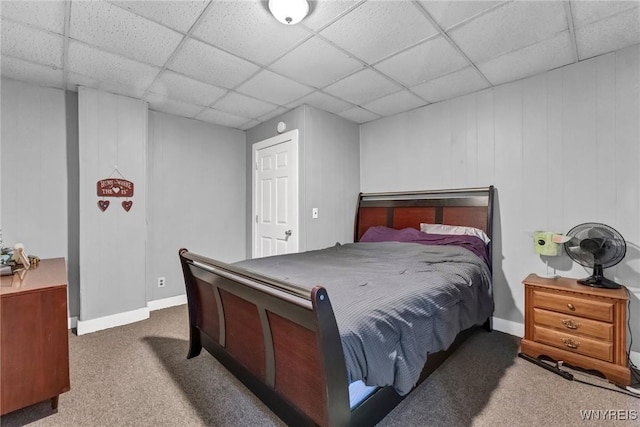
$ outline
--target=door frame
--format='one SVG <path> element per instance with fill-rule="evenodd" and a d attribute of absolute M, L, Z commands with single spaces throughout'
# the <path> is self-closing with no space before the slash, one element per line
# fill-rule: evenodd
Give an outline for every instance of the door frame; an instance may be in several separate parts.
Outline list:
<path fill-rule="evenodd" d="M 251 246 L 251 257 L 255 259 L 257 248 L 256 238 L 257 236 L 257 208 L 258 204 L 257 181 L 257 176 L 256 172 L 258 167 L 257 158 L 257 151 L 285 142 L 291 141 L 295 152 L 297 176 L 295 178 L 297 182 L 297 197 L 298 203 L 296 207 L 298 228 L 296 231 L 298 242 L 298 250 L 300 250 L 301 241 L 300 236 L 301 223 L 300 208 L 300 180 L 301 172 L 299 154 L 299 129 L 292 130 L 252 144 L 252 194 L 251 201 L 252 199 L 251 221 L 252 225 Z"/>

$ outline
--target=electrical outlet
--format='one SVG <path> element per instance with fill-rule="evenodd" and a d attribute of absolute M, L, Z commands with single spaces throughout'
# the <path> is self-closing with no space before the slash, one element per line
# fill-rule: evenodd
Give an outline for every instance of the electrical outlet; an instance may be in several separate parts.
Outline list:
<path fill-rule="evenodd" d="M 164 287 L 165 285 L 165 277 L 160 277 L 157 279 L 158 287 Z"/>
<path fill-rule="evenodd" d="M 313 219 L 317 219 L 318 217 L 318 208 L 312 208 L 312 217 Z"/>

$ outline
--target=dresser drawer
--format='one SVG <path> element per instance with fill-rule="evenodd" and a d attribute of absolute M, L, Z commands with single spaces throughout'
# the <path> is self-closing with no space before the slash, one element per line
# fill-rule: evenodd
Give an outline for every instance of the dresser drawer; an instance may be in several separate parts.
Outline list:
<path fill-rule="evenodd" d="M 562 293 L 556 293 L 547 291 L 533 290 L 533 306 L 535 307 L 592 319 L 608 322 L 613 322 L 614 304 L 611 302 L 585 298 Z"/>
<path fill-rule="evenodd" d="M 614 324 L 559 313 L 542 309 L 534 308 L 533 312 L 534 316 L 534 324 L 551 328 L 562 332 L 579 336 L 586 336 L 600 340 L 609 342 L 613 341 Z"/>
<path fill-rule="evenodd" d="M 577 336 L 557 331 L 536 325 L 534 328 L 534 341 L 558 348 L 577 353 L 609 362 L 613 362 L 613 342 L 608 342 L 600 341 L 584 337 Z"/>

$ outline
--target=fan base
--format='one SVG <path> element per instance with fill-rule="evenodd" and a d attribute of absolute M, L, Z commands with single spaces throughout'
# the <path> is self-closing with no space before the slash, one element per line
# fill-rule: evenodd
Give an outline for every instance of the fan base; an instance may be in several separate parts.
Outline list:
<path fill-rule="evenodd" d="M 595 275 L 584 279 L 578 280 L 576 281 L 580 284 L 592 287 L 600 288 L 613 289 L 617 289 L 622 287 L 621 285 L 611 280 L 604 277 L 605 276 L 599 276 Z"/>

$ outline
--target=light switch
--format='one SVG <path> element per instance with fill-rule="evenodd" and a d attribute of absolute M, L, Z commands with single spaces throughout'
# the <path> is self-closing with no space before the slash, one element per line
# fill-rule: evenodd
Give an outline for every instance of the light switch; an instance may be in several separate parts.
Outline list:
<path fill-rule="evenodd" d="M 313 219 L 317 219 L 318 217 L 318 208 L 312 208 L 312 217 Z"/>

